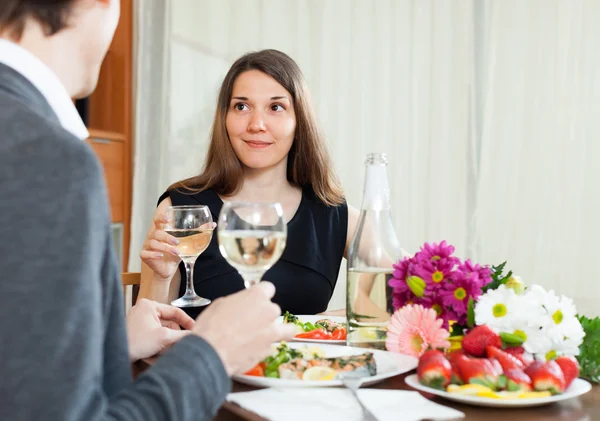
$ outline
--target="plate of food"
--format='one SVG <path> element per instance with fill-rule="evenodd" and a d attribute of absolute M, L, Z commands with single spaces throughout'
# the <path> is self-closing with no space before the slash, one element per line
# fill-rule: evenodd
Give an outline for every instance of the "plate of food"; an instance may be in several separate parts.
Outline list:
<path fill-rule="evenodd" d="M 347 373 L 351 373 L 363 377 L 363 385 L 370 385 L 391 377 L 410 371 L 417 367 L 418 360 L 414 357 L 386 351 L 326 344 L 313 345 L 298 342 L 290 343 L 281 342 L 273 345 L 272 354 L 252 369 L 241 375 L 234 375 L 233 379 L 241 383 L 259 387 L 321 387 L 342 386 L 341 376 Z"/>
<path fill-rule="evenodd" d="M 405 382 L 410 386 L 420 391 L 442 397 L 452 401 L 478 406 L 499 408 L 503 407 L 508 408 L 519 408 L 539 406 L 545 405 L 569 399 L 585 394 L 591 390 L 591 384 L 585 380 L 576 378 L 566 391 L 560 394 L 553 395 L 548 392 L 512 392 L 502 391 L 494 392 L 484 387 L 469 385 L 459 386 L 453 390 L 450 384 L 449 388 L 450 392 L 429 387 L 422 385 L 419 381 L 416 374 L 405 377 Z M 485 396 L 477 396 L 478 392 Z M 486 394 L 491 397 L 485 397 Z"/>
<path fill-rule="evenodd" d="M 345 344 L 346 340 L 346 320 L 344 317 L 312 315 L 294 315 L 286 311 L 286 313 L 278 319 L 278 322 L 295 324 L 297 331 L 294 341 L 336 344 Z"/>
<path fill-rule="evenodd" d="M 440 351 L 434 350 L 427 351 L 420 357 L 416 374 L 405 377 L 405 382 L 412 388 L 450 400 L 471 405 L 500 408 L 513 408 L 541 406 L 573 398 L 591 391 L 591 384 L 585 380 L 577 378 L 579 373 L 578 361 L 572 357 L 561 357 L 555 360 L 545 361 L 536 361 L 514 349 L 507 350 L 488 346 L 485 354 L 477 357 L 466 354 L 461 349 L 446 355 Z"/>

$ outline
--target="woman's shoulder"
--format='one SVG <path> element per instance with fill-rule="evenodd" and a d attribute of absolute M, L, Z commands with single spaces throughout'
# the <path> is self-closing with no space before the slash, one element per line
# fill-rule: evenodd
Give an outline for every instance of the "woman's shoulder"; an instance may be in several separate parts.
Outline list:
<path fill-rule="evenodd" d="M 161 195 L 158 200 L 158 204 L 159 204 L 168 197 L 174 206 L 201 204 L 210 205 L 219 199 L 218 195 L 211 189 L 203 189 L 199 187 L 180 186 L 182 187 L 174 187 L 170 188 Z"/>
<path fill-rule="evenodd" d="M 333 212 L 337 212 L 341 210 L 347 210 L 347 203 L 345 197 L 340 203 L 331 205 L 324 202 L 315 191 L 312 185 L 308 184 L 302 187 L 303 196 L 306 201 L 310 203 L 314 206 L 321 208 L 326 209 Z"/>

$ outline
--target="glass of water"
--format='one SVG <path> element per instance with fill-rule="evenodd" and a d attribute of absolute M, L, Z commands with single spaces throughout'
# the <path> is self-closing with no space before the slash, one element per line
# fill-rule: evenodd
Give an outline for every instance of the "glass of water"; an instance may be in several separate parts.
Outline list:
<path fill-rule="evenodd" d="M 165 232 L 179 239 L 179 243 L 176 247 L 185 266 L 186 272 L 186 291 L 183 296 L 171 302 L 171 305 L 178 307 L 196 307 L 208 305 L 211 301 L 197 295 L 194 289 L 194 264 L 199 255 L 206 250 L 212 238 L 214 226 L 211 213 L 208 207 L 203 205 L 195 205 L 191 206 L 172 206 L 167 208 L 166 213 L 168 221 L 164 227 Z"/>
<path fill-rule="evenodd" d="M 285 248 L 287 237 L 287 226 L 280 203 L 226 202 L 220 212 L 217 231 L 220 252 L 228 262 L 232 266 L 237 270 L 242 277 L 247 288 L 260 282 L 264 273 L 276 263 L 281 256 Z"/>

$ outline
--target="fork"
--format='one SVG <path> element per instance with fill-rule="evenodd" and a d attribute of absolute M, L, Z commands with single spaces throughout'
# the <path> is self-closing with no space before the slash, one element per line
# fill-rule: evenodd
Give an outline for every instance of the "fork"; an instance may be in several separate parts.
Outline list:
<path fill-rule="evenodd" d="M 343 383 L 345 387 L 351 391 L 356 400 L 360 405 L 362 409 L 363 415 L 363 421 L 377 421 L 377 419 L 362 402 L 358 396 L 357 391 L 361 386 L 363 382 L 363 376 L 355 373 L 347 373 L 340 376 Z"/>

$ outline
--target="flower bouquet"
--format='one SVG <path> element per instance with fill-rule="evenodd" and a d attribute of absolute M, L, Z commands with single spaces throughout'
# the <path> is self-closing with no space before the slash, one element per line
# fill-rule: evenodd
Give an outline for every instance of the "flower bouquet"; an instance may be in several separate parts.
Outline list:
<path fill-rule="evenodd" d="M 572 300 L 536 285 L 526 287 L 522 280 L 510 272 L 503 274 L 506 262 L 496 266 L 481 265 L 454 256 L 454 247 L 443 241 L 438 244 L 425 244 L 414 256 L 404 258 L 395 265 L 389 284 L 393 291 L 393 304 L 395 311 L 388 327 L 386 346 L 388 350 L 420 357 L 419 367 L 436 349 L 445 352 L 447 358 L 430 373 L 420 373 L 422 383 L 434 384 L 438 387 L 477 384 L 491 393 L 501 390 L 506 391 L 510 380 L 513 390 L 561 393 L 578 376 L 595 381 L 600 381 L 600 323 L 578 315 Z M 524 373 L 536 361 L 545 366 L 541 373 Z M 447 352 L 460 347 L 458 352 Z M 515 373 L 516 368 L 523 372 Z M 458 346 L 451 347 L 451 342 Z"/>

